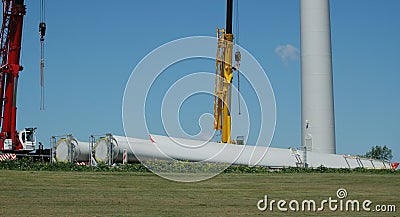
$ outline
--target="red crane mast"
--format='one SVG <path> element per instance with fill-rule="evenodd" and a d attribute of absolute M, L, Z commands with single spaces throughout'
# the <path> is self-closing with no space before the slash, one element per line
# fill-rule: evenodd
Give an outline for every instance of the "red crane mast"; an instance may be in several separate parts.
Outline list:
<path fill-rule="evenodd" d="M 1 106 L 0 115 L 1 119 L 0 124 L 1 124 L 0 141 L 0 151 L 9 150 L 17 151 L 24 149 L 23 145 L 19 138 L 16 128 L 16 113 L 17 109 L 16 105 L 17 89 L 19 73 L 23 68 L 20 64 L 20 58 L 23 23 L 23 19 L 26 12 L 26 7 L 24 4 L 24 0 L 2 0 L 3 6 L 3 16 L 1 34 L 1 55 L 2 61 L 0 69 L 0 98 Z"/>

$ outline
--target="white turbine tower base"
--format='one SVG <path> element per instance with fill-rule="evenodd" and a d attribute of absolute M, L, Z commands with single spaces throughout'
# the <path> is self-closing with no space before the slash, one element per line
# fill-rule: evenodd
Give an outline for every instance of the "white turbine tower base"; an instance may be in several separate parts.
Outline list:
<path fill-rule="evenodd" d="M 309 151 L 332 154 L 336 154 L 335 135 L 334 108 L 333 93 L 332 63 L 329 0 L 300 0 L 301 31 L 301 78 L 302 98 L 301 102 L 302 106 L 302 146 Z"/>

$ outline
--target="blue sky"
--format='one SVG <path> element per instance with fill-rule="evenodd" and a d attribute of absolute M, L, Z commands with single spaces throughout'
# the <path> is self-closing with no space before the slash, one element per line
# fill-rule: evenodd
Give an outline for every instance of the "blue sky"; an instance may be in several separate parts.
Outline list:
<path fill-rule="evenodd" d="M 24 26 L 22 63 L 25 69 L 20 75 L 18 95 L 18 128 L 29 126 L 38 126 L 38 139 L 48 146 L 51 135 L 72 133 L 80 140 L 88 140 L 89 135 L 110 132 L 119 135 L 123 134 L 121 113 L 123 93 L 128 79 L 136 64 L 148 53 L 159 46 L 172 40 L 190 36 L 215 36 L 215 28 L 225 26 L 225 0 L 209 0 L 195 1 L 173 0 L 168 1 L 154 0 L 138 1 L 124 0 L 113 3 L 109 1 L 46 1 L 46 20 L 48 27 L 46 39 L 46 61 L 45 78 L 46 86 L 45 111 L 40 111 L 39 61 L 40 55 L 38 28 L 39 18 L 39 1 L 26 1 L 27 9 Z M 374 145 L 387 145 L 393 150 L 394 160 L 400 161 L 400 99 L 397 95 L 400 91 L 400 40 L 400 0 L 331 0 L 331 17 L 337 153 L 363 154 Z M 245 1 L 241 0 L 239 9 L 240 17 L 240 45 L 247 49 L 259 62 L 266 72 L 275 93 L 277 110 L 277 123 L 272 147 L 300 147 L 300 62 L 298 56 L 300 40 L 299 0 L 261 0 Z M 194 70 L 207 70 L 201 61 L 193 64 Z M 205 110 L 212 109 L 212 101 L 204 100 Z M 191 123 L 185 122 L 184 126 L 190 127 Z M 187 70 L 192 66 L 181 66 Z M 214 70 L 212 63 L 210 70 Z"/>

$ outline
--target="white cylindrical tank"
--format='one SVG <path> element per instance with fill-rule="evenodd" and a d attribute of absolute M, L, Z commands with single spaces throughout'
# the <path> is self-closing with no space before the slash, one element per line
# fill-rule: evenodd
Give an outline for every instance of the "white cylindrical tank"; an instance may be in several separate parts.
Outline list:
<path fill-rule="evenodd" d="M 332 62 L 331 44 L 329 0 L 300 0 L 301 31 L 301 67 L 302 109 L 302 146 L 307 148 L 308 151 L 336 154 L 335 135 L 334 108 L 333 93 Z"/>
<path fill-rule="evenodd" d="M 68 138 L 62 138 L 57 141 L 55 149 L 55 158 L 57 162 L 70 162 L 72 158 L 72 162 L 88 162 L 90 157 L 89 156 L 90 152 L 89 143 L 85 142 L 80 142 L 73 138 L 72 138 L 66 137 Z"/>
<path fill-rule="evenodd" d="M 106 137 L 102 137 L 98 138 L 95 144 L 93 149 L 94 151 L 94 157 L 97 163 L 107 163 L 109 160 L 109 156 L 110 152 L 109 148 L 112 148 L 111 155 L 113 164 L 114 163 L 122 163 L 123 161 L 123 153 L 125 149 L 127 152 L 127 159 L 128 163 L 138 162 L 130 147 L 128 142 L 127 142 L 125 137 L 117 136 L 104 136 Z"/>

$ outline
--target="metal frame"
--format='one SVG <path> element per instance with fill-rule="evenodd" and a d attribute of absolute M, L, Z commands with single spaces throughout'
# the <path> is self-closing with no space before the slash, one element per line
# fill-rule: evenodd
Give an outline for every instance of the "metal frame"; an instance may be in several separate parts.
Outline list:
<path fill-rule="evenodd" d="M 108 160 L 107 164 L 109 165 L 113 165 L 114 163 L 113 157 L 114 143 L 110 141 L 112 141 L 115 140 L 112 134 L 111 133 L 108 133 L 104 134 L 90 135 L 89 143 L 90 155 L 91 153 L 90 159 L 93 159 L 94 162 L 96 162 L 94 159 L 94 146 L 97 140 L 101 138 L 107 138 L 108 143 L 107 146 Z M 92 164 L 92 162 L 89 163 Z"/>
<path fill-rule="evenodd" d="M 51 152 L 50 161 L 51 163 L 55 163 L 56 162 L 55 158 L 56 158 L 55 154 L 56 145 L 59 139 L 65 138 L 69 140 L 76 140 L 74 136 L 71 134 L 66 134 L 64 135 L 52 136 L 50 140 L 51 148 Z M 74 162 L 74 157 L 75 147 L 74 143 L 71 143 L 70 150 L 69 149 L 70 154 L 69 158 L 70 156 L 69 162 L 72 163 Z"/>

